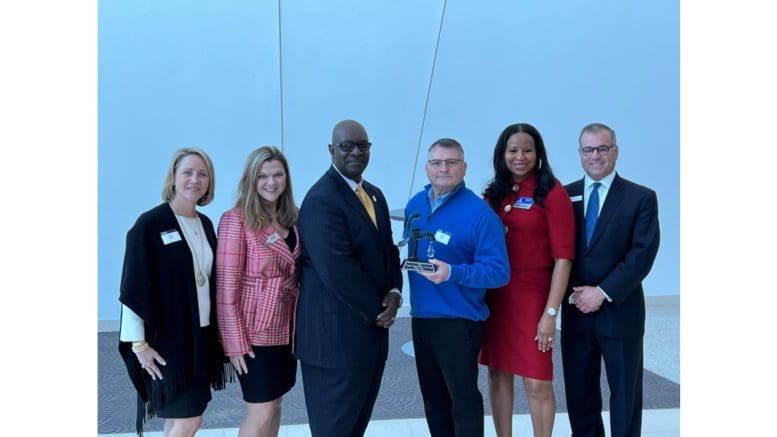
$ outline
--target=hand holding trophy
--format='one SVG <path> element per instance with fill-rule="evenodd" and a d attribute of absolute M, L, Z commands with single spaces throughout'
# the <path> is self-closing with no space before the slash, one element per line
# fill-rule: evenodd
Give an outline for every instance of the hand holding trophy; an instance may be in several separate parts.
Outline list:
<path fill-rule="evenodd" d="M 427 249 L 427 259 L 434 258 L 434 249 L 433 244 L 435 240 L 434 232 L 421 232 L 419 228 L 412 228 L 412 222 L 420 217 L 420 213 L 413 213 L 405 218 L 404 227 L 404 234 L 406 237 L 397 244 L 400 248 L 408 244 L 408 256 L 406 260 L 402 261 L 401 267 L 407 271 L 426 272 L 434 272 L 438 268 L 433 264 L 428 262 L 418 261 L 417 256 L 418 242 L 423 239 L 429 239 L 429 245 Z"/>

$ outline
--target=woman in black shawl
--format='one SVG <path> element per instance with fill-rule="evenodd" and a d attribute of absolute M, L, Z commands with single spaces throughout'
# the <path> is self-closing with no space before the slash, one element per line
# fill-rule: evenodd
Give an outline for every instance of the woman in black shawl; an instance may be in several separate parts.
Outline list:
<path fill-rule="evenodd" d="M 196 205 L 207 205 L 214 198 L 215 180 L 212 163 L 207 154 L 199 149 L 186 148 L 176 151 L 171 161 L 162 191 L 164 203 L 142 214 L 127 234 L 120 293 L 122 311 L 119 349 L 127 368 L 129 376 L 138 393 L 138 404 L 136 426 L 138 434 L 142 435 L 143 422 L 155 416 L 166 418 L 164 436 L 193 436 L 202 423 L 202 415 L 211 397 L 210 388 L 223 389 L 225 381 L 225 358 L 218 339 L 215 305 L 215 284 L 213 258 L 216 246 L 216 236 L 210 218 L 196 211 Z"/>

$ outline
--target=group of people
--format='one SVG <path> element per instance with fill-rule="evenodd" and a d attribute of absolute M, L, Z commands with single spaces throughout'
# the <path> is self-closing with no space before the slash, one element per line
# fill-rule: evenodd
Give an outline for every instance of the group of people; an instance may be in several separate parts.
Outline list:
<path fill-rule="evenodd" d="M 333 164 L 309 190 L 298 210 L 294 201 L 288 162 L 279 149 L 265 145 L 249 154 L 240 180 L 235 206 L 222 215 L 216 236 L 212 222 L 195 208 L 212 202 L 215 188 L 214 166 L 205 151 L 189 147 L 175 152 L 163 186 L 163 203 L 141 215 L 128 233 L 120 293 L 122 311 L 119 349 L 138 394 L 137 429 L 140 434 L 144 421 L 155 416 L 165 418 L 165 436 L 191 436 L 199 429 L 212 389 L 219 390 L 237 373 L 247 408 L 239 436 L 277 436 L 280 425 L 281 397 L 294 386 L 299 359 L 310 428 L 312 436 L 363 436 L 378 395 L 388 353 L 388 332 L 403 301 L 400 255 L 392 237 L 388 204 L 381 190 L 361 177 L 369 163 L 372 144 L 362 123 L 347 119 L 335 125 L 328 149 Z M 428 237 L 412 242 L 428 271 L 408 271 L 415 362 L 428 426 L 432 436 L 483 436 L 485 407 L 477 384 L 479 363 L 488 367 L 489 394 L 497 436 L 511 436 L 515 375 L 523 377 L 535 436 L 551 436 L 555 414 L 552 353 L 558 314 L 562 313 L 561 349 L 569 420 L 574 436 L 604 436 L 600 375 L 603 358 L 610 390 L 611 436 L 640 436 L 645 308 L 641 282 L 650 270 L 660 243 L 656 192 L 620 177 L 614 170 L 619 151 L 614 130 L 596 122 L 581 129 L 578 152 L 586 176 L 564 187 L 553 175 L 541 134 L 530 124 L 518 123 L 503 129 L 493 151 L 494 177 L 480 196 L 464 184 L 467 165 L 461 143 L 444 137 L 430 145 L 425 170 L 430 183 L 406 203 L 405 216 L 416 218 L 405 228 L 406 240 L 414 230 Z"/>

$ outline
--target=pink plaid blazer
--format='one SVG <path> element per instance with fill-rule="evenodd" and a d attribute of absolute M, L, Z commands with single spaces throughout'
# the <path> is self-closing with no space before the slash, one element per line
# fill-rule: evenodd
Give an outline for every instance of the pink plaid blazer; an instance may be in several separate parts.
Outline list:
<path fill-rule="evenodd" d="M 271 225 L 259 230 L 246 229 L 242 209 L 234 208 L 223 213 L 218 226 L 218 238 L 216 259 L 217 317 L 224 351 L 227 356 L 238 356 L 248 353 L 251 345 L 268 346 L 289 344 L 294 329 L 296 304 L 299 292 L 296 276 L 296 262 L 302 253 L 296 225 L 292 229 L 298 238 L 293 253 Z"/>

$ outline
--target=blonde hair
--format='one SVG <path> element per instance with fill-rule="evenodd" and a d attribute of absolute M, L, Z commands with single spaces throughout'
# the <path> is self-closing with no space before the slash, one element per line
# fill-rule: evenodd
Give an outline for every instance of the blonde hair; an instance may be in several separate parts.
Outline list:
<path fill-rule="evenodd" d="M 291 228 L 297 220 L 297 208 L 294 201 L 292 188 L 291 177 L 287 160 L 281 151 L 273 146 L 263 146 L 251 152 L 246 159 L 244 170 L 240 179 L 237 194 L 236 206 L 242 209 L 247 227 L 257 229 L 266 226 L 272 222 L 272 215 L 262 200 L 256 188 L 256 184 L 262 165 L 266 162 L 276 160 L 283 165 L 286 176 L 286 182 L 284 191 L 279 197 L 276 208 L 276 217 L 279 224 L 284 227 Z"/>
<path fill-rule="evenodd" d="M 214 167 L 210 158 L 204 151 L 198 148 L 179 148 L 173 155 L 166 175 L 163 184 L 162 197 L 165 202 L 171 202 L 175 195 L 175 173 L 181 161 L 187 156 L 192 155 L 196 155 L 203 159 L 207 168 L 209 175 L 209 180 L 208 189 L 204 195 L 198 200 L 197 204 L 201 206 L 209 204 L 215 198 L 215 176 Z"/>

